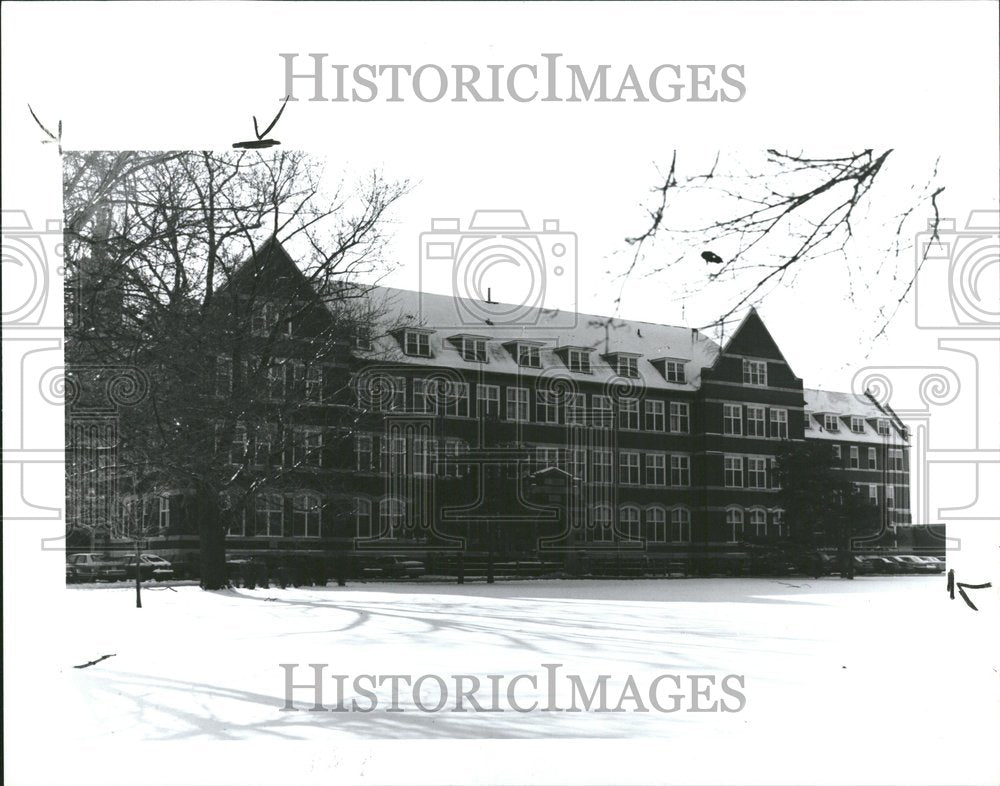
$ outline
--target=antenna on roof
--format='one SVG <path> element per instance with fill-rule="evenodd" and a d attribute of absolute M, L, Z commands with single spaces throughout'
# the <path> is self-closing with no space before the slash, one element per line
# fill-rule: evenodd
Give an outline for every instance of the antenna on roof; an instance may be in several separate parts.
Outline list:
<path fill-rule="evenodd" d="M 491 293 L 491 289 L 492 288 L 488 287 L 487 292 L 487 296 L 485 302 L 487 304 L 493 305 L 497 304 L 496 302 L 492 300 Z"/>

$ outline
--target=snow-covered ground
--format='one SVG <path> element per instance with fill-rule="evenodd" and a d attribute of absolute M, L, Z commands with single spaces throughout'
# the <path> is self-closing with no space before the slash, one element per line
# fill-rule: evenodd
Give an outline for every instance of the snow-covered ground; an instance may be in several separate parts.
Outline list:
<path fill-rule="evenodd" d="M 993 610 L 973 611 L 947 595 L 943 576 L 856 579 L 564 581 L 530 581 L 486 584 L 356 584 L 346 588 L 260 589 L 206 593 L 193 586 L 144 590 L 142 610 L 134 609 L 134 590 L 123 587 L 69 588 L 55 624 L 60 646 L 35 652 L 31 678 L 45 672 L 30 707 L 19 707 L 15 727 L 26 735 L 44 730 L 54 742 L 51 759 L 19 764 L 18 778 L 50 783 L 137 783 L 148 783 L 442 782 L 510 782 L 533 776 L 550 782 L 599 781 L 954 783 L 1000 781 L 994 748 L 1000 732 L 995 633 L 985 625 Z M 481 678 L 480 703 L 489 703 L 488 675 L 502 675 L 501 712 L 453 712 L 453 696 L 441 712 L 420 712 L 404 683 L 397 712 L 387 712 L 390 682 L 375 691 L 380 702 L 375 712 L 310 712 L 312 691 L 295 690 L 298 711 L 284 712 L 284 663 L 297 664 L 295 682 L 311 681 L 310 663 L 326 663 L 325 675 L 347 674 L 346 702 L 361 696 L 350 689 L 356 675 L 440 675 L 453 692 L 455 674 Z M 630 674 L 643 693 L 658 674 L 679 675 L 685 696 L 678 712 L 638 711 L 635 701 L 623 702 L 623 712 L 513 712 L 505 699 L 506 683 L 517 674 L 537 675 L 538 690 L 521 679 L 515 695 L 520 706 L 547 701 L 544 664 L 559 664 L 555 705 L 570 705 L 569 673 L 589 688 L 601 674 L 609 675 L 609 705 L 615 706 Z M 690 675 L 743 675 L 746 706 L 739 712 L 690 712 Z M 192 764 L 190 747 L 225 740 L 238 744 L 212 747 L 218 768 Z M 737 703 L 715 685 L 698 704 Z M 337 703 L 333 677 L 324 683 L 324 705 Z M 440 690 L 427 681 L 424 706 L 433 706 Z M 660 687 L 661 707 L 677 691 L 672 683 Z M 114 656 L 85 669 L 72 668 L 107 654 Z M 438 740 L 473 740 L 444 746 Z"/>

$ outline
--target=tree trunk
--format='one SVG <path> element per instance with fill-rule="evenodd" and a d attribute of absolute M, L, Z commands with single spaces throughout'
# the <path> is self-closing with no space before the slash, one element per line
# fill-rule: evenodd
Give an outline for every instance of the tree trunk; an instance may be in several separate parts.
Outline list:
<path fill-rule="evenodd" d="M 209 492 L 201 494 L 199 509 L 199 537 L 201 572 L 200 587 L 205 590 L 217 590 L 227 587 L 226 566 L 225 530 L 222 519 L 222 511 L 219 506 L 217 498 Z"/>

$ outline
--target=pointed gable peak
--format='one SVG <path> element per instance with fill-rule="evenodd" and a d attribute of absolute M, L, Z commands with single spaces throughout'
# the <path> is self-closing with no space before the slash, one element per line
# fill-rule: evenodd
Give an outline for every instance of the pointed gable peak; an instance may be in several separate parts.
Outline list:
<path fill-rule="evenodd" d="M 787 363 L 781 351 L 756 308 L 751 306 L 723 348 L 722 354 L 731 355 L 740 355 L 761 358 L 772 359 Z"/>

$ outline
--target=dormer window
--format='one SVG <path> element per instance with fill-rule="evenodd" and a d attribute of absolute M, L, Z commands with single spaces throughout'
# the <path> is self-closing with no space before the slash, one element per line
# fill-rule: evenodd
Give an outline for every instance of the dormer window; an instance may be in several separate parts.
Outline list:
<path fill-rule="evenodd" d="M 404 353 L 410 356 L 430 358 L 431 357 L 430 344 L 430 332 L 411 329 L 404 330 Z"/>
<path fill-rule="evenodd" d="M 619 356 L 617 362 L 617 372 L 619 376 L 634 378 L 639 377 L 637 357 Z"/>
<path fill-rule="evenodd" d="M 854 433 L 864 433 L 864 419 L 860 417 L 852 416 L 851 419 L 851 431 Z"/>
<path fill-rule="evenodd" d="M 743 359 L 743 380 L 744 384 L 756 386 L 767 386 L 767 363 L 763 361 Z"/>
<path fill-rule="evenodd" d="M 889 420 L 881 418 L 877 420 L 877 431 L 880 436 L 884 436 L 886 437 L 890 435 Z"/>
<path fill-rule="evenodd" d="M 567 352 L 567 366 L 571 371 L 583 373 L 591 373 L 592 369 L 590 355 L 587 350 L 579 349 L 569 349 Z"/>
<path fill-rule="evenodd" d="M 837 416 L 832 414 L 826 414 L 824 417 L 824 427 L 827 432 L 839 432 L 839 420 Z"/>
<path fill-rule="evenodd" d="M 465 336 L 461 340 L 461 352 L 463 359 L 467 361 L 483 363 L 487 362 L 486 339 L 482 338 Z"/>
<path fill-rule="evenodd" d="M 540 353 L 540 349 L 536 346 L 523 344 L 519 344 L 517 348 L 517 357 L 519 366 L 533 368 L 541 368 Z"/>
<path fill-rule="evenodd" d="M 373 349 L 373 343 L 371 326 L 364 323 L 359 323 L 354 326 L 355 349 L 365 351 L 369 351 Z"/>
<path fill-rule="evenodd" d="M 664 361 L 664 377 L 669 382 L 682 383 L 686 382 L 685 367 L 683 361 L 671 360 Z"/>

